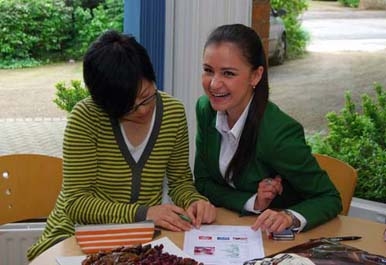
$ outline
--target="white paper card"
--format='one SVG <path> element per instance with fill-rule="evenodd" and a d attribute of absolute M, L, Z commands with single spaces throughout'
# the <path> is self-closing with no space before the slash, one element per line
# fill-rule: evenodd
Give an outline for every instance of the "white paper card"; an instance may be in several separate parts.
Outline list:
<path fill-rule="evenodd" d="M 232 265 L 236 264 L 239 265 L 246 261 L 251 259 L 264 257 L 264 251 L 261 230 L 254 231 L 248 226 L 236 226 L 214 225 L 204 225 L 199 229 L 195 229 L 185 232 L 184 248 L 184 252 L 191 256 L 195 260 L 202 262 L 206 265 Z"/>

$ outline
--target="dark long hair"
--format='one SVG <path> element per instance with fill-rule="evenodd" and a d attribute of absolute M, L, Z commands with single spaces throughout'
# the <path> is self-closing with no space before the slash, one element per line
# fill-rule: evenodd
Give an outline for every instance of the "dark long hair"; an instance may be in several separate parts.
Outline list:
<path fill-rule="evenodd" d="M 229 164 L 225 174 L 225 179 L 229 181 L 231 172 L 233 174 L 232 178 L 235 179 L 240 176 L 248 163 L 254 158 L 260 123 L 262 118 L 268 101 L 269 91 L 267 68 L 266 59 L 262 42 L 258 34 L 250 27 L 240 24 L 232 24 L 228 25 L 224 25 L 217 28 L 210 34 L 205 44 L 205 49 L 209 44 L 227 42 L 232 43 L 240 49 L 241 53 L 254 70 L 261 66 L 264 68 L 261 79 L 255 88 L 253 96 L 238 147 L 232 159 Z"/>

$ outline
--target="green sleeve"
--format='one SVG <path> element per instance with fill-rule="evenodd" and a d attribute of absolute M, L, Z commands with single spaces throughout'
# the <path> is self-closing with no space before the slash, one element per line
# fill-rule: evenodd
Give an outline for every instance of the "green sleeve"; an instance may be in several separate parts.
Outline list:
<path fill-rule="evenodd" d="M 302 198 L 298 202 L 287 207 L 302 214 L 307 220 L 306 230 L 310 229 L 327 221 L 335 217 L 341 211 L 342 207 L 339 193 L 329 178 L 325 171 L 320 168 L 310 149 L 305 140 L 303 128 L 298 122 L 278 111 L 268 112 L 263 123 L 259 141 L 261 145 L 261 155 L 269 166 L 273 168 L 284 180 L 284 188 L 282 198 L 291 198 L 293 193 Z M 278 200 L 274 200 L 271 206 L 273 208 L 280 205 L 275 205 Z"/>
<path fill-rule="evenodd" d="M 199 192 L 207 197 L 214 205 L 227 208 L 235 211 L 242 212 L 244 211 L 244 204 L 254 193 L 237 190 L 228 185 L 220 174 L 218 167 L 219 162 L 218 159 L 218 152 L 212 150 L 220 147 L 220 135 L 215 139 L 208 139 L 209 136 L 217 133 L 209 130 L 216 130 L 211 123 L 213 120 L 214 111 L 209 107 L 209 103 L 205 97 L 201 97 L 196 105 L 197 128 L 196 133 L 196 147 L 194 173 L 195 179 L 195 184 Z M 209 155 L 209 152 L 215 152 L 217 155 Z"/>

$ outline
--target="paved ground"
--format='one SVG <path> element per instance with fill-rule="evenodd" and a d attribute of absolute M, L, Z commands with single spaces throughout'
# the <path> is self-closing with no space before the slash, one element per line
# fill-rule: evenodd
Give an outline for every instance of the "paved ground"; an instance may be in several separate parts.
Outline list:
<path fill-rule="evenodd" d="M 66 113 L 58 108 L 53 102 L 55 95 L 55 84 L 63 81 L 68 83 L 72 80 L 80 80 L 82 75 L 80 62 L 45 66 L 39 67 L 39 72 L 34 68 L 21 69 L 17 70 L 0 70 L 0 155 L 15 153 L 37 153 L 60 157 L 62 156 L 62 142 L 64 130 L 66 122 Z M 19 78 L 23 78 L 22 83 Z M 25 87 L 27 82 L 28 88 Z"/>
<path fill-rule="evenodd" d="M 360 112 L 361 96 L 366 93 L 371 96 L 375 94 L 372 84 L 376 82 L 386 87 L 386 77 L 384 73 L 386 54 L 386 10 L 371 11 L 341 7 L 338 2 L 324 1 L 312 1 L 309 9 L 301 18 L 303 28 L 310 33 L 311 40 L 307 48 L 308 54 L 302 58 L 294 60 L 288 60 L 282 65 L 269 68 L 270 75 L 271 99 L 292 116 L 304 125 L 307 133 L 326 131 L 327 127 L 326 114 L 331 111 L 340 112 L 344 105 L 344 93 L 349 91 Z"/>
<path fill-rule="evenodd" d="M 39 71 L 33 68 L 29 69 L 11 70 L 0 70 L 0 155 L 15 153 L 36 153 L 62 157 L 62 141 L 66 120 L 66 113 L 58 108 L 53 102 L 55 95 L 55 84 L 62 81 L 68 82 L 73 79 L 81 79 L 81 66 L 79 62 L 72 64 L 62 64 L 39 67 Z M 20 82 L 20 78 L 27 80 L 28 88 L 25 87 L 26 81 Z"/>
<path fill-rule="evenodd" d="M 60 157 L 62 156 L 62 142 L 64 129 L 66 121 L 64 117 L 62 118 L 43 118 L 45 119 L 38 118 L 32 119 L 28 118 L 24 119 L 0 119 L 0 155 L 19 153 L 32 153 L 43 154 Z"/>

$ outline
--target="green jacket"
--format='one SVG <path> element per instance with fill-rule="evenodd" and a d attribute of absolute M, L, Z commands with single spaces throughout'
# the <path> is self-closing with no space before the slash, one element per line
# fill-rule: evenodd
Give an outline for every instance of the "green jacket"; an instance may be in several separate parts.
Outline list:
<path fill-rule="evenodd" d="M 194 173 L 197 190 L 202 194 L 208 197 L 213 204 L 243 213 L 243 207 L 246 202 L 257 190 L 259 182 L 264 178 L 280 175 L 282 179 L 283 193 L 274 199 L 269 208 L 291 209 L 303 215 L 307 219 L 307 224 L 304 230 L 308 230 L 333 218 L 341 211 L 342 207 L 339 193 L 325 171 L 321 169 L 312 154 L 310 147 L 306 144 L 302 125 L 283 112 L 272 102 L 268 102 L 260 127 L 254 156 L 241 175 L 234 182 L 235 188 L 228 185 L 222 176 L 219 169 L 219 159 L 221 135 L 215 128 L 216 118 L 216 111 L 212 109 L 207 96 L 201 96 L 196 105 L 197 128 L 196 141 L 196 149 Z"/>

